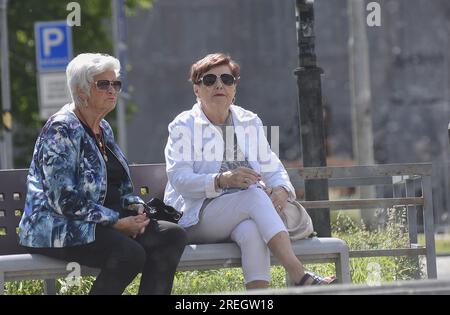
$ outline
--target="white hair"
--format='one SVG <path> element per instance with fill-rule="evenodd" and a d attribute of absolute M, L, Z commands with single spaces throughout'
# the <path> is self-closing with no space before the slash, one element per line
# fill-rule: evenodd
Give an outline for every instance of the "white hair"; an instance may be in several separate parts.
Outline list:
<path fill-rule="evenodd" d="M 90 86 L 94 81 L 93 77 L 106 71 L 114 71 L 117 77 L 119 77 L 121 68 L 119 60 L 107 54 L 93 53 L 82 53 L 71 60 L 67 67 L 66 72 L 67 83 L 71 96 L 72 100 L 76 106 L 83 106 L 84 102 L 78 94 L 77 89 L 79 88 L 89 96 L 90 94 Z"/>

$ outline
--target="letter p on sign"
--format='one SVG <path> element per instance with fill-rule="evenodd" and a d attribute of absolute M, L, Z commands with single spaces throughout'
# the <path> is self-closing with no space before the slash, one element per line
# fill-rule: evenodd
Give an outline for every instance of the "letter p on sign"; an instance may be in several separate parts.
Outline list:
<path fill-rule="evenodd" d="M 47 28 L 43 30 L 43 34 L 44 56 L 48 57 L 51 56 L 51 48 L 59 46 L 63 42 L 64 36 L 63 32 L 60 29 L 56 28 Z"/>

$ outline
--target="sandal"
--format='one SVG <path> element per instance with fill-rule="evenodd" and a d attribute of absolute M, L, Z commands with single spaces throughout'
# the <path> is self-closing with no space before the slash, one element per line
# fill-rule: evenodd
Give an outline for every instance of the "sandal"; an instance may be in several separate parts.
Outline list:
<path fill-rule="evenodd" d="M 301 280 L 297 283 L 296 282 L 295 286 L 317 285 L 328 285 L 333 283 L 338 279 L 335 277 L 322 277 L 310 271 L 305 271 L 305 273 Z M 306 284 L 307 279 L 312 279 L 312 281 L 308 284 Z M 328 279 L 332 279 L 329 282 Z"/>

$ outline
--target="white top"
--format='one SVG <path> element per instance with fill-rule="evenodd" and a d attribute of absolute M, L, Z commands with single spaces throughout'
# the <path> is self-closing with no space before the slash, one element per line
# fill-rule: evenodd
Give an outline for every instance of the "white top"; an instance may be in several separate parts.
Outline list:
<path fill-rule="evenodd" d="M 191 110 L 182 112 L 168 125 L 169 135 L 165 149 L 166 169 L 168 177 L 164 198 L 164 202 L 185 213 L 178 224 L 184 227 L 188 227 L 197 224 L 199 220 L 199 212 L 204 200 L 208 198 L 214 198 L 220 196 L 222 191 L 215 191 L 214 179 L 220 169 L 223 159 L 224 141 L 220 132 L 208 119 L 201 109 L 200 104 L 196 103 Z M 230 110 L 232 115 L 237 141 L 245 156 L 254 170 L 262 175 L 262 180 L 269 186 L 283 186 L 289 191 L 289 200 L 295 200 L 295 190 L 290 182 L 288 174 L 276 154 L 271 150 L 265 135 L 261 120 L 257 115 L 236 105 L 231 105 Z"/>

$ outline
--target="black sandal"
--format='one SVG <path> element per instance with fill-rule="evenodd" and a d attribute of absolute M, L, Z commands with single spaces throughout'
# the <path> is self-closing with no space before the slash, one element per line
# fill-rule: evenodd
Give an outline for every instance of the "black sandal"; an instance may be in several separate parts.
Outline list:
<path fill-rule="evenodd" d="M 337 279 L 338 278 L 334 278 L 330 281 L 327 281 L 326 278 L 320 276 L 310 271 L 305 271 L 305 273 L 301 280 L 297 283 L 296 282 L 295 286 L 304 286 L 307 284 L 305 284 L 308 279 L 312 279 L 312 282 L 307 285 L 327 285 L 334 283 Z"/>

